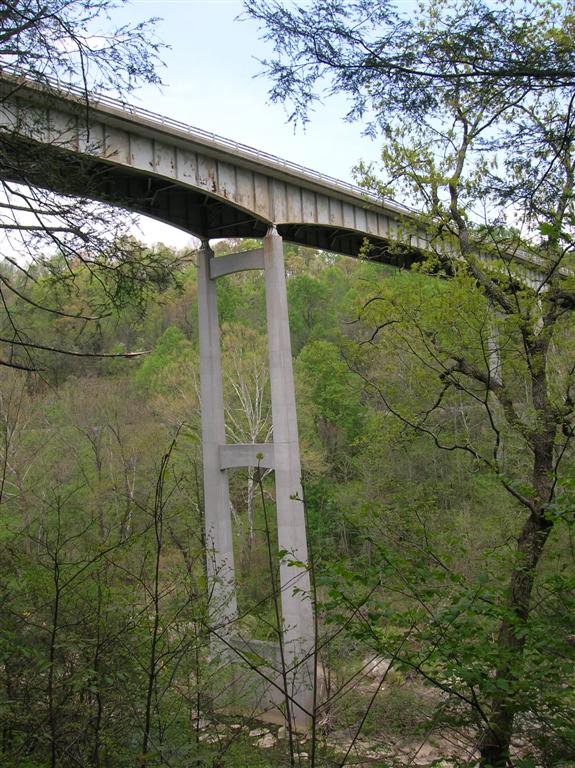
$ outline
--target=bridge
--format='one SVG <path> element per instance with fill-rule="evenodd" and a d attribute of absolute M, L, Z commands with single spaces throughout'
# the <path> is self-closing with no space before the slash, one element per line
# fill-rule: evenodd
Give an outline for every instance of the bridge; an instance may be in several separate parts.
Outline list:
<path fill-rule="evenodd" d="M 283 628 L 282 656 L 290 674 L 272 667 L 269 690 L 264 697 L 268 709 L 283 705 L 285 717 L 301 728 L 310 720 L 312 696 L 313 621 L 306 539 L 282 240 L 356 257 L 368 237 L 371 257 L 394 266 L 408 266 L 424 252 L 428 242 L 415 214 L 396 203 L 372 197 L 359 188 L 238 143 L 105 97 L 87 94 L 72 88 L 61 90 L 0 71 L 0 177 L 104 201 L 141 213 L 190 232 L 201 239 L 198 279 L 203 462 L 208 573 L 212 583 L 211 622 L 219 641 L 242 657 L 233 629 L 237 614 L 232 533 L 227 470 L 233 467 L 265 466 L 274 469 L 279 549 L 287 554 L 279 561 Z M 261 445 L 231 445 L 226 443 L 216 289 L 218 277 L 246 269 L 263 269 L 265 279 L 273 434 L 273 443 Z M 209 245 L 210 238 L 263 238 L 263 248 L 216 259 Z M 40 155 L 49 162 L 37 162 Z"/>
<path fill-rule="evenodd" d="M 425 232 L 416 230 L 414 214 L 403 206 L 371 196 L 360 188 L 239 143 L 104 96 L 91 95 L 88 103 L 81 89 L 56 90 L 0 72 L 0 126 L 5 141 L 10 135 L 16 152 L 25 152 L 32 142 L 49 148 L 51 164 L 59 159 L 63 170 L 60 192 L 83 192 L 74 188 L 70 166 L 75 161 L 84 173 L 91 172 L 90 195 L 144 214 L 204 238 L 262 238 L 272 224 L 286 241 L 356 257 L 366 236 L 371 242 L 371 257 L 398 266 L 407 265 L 426 244 Z M 34 177 L 34 169 L 27 166 L 21 175 L 41 186 L 46 180 Z M 17 173 L 18 164 L 10 163 L 9 174 Z"/>

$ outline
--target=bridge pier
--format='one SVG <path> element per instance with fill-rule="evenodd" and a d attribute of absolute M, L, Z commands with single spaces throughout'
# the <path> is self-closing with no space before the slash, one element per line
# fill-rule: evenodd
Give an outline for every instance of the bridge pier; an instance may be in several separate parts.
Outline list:
<path fill-rule="evenodd" d="M 283 554 L 280 561 L 279 583 L 282 623 L 276 657 L 280 668 L 274 668 L 274 684 L 262 699 L 262 705 L 281 707 L 294 728 L 304 729 L 309 725 L 312 702 L 314 627 L 309 575 L 307 567 L 308 556 L 301 482 L 301 472 L 282 239 L 273 226 L 264 238 L 263 250 L 215 258 L 206 240 L 202 243 L 199 266 L 200 363 L 202 407 L 202 431 L 204 475 L 205 516 L 208 574 L 212 598 L 210 612 L 211 625 L 228 628 L 227 633 L 233 639 L 233 624 L 237 615 L 231 521 L 227 467 L 260 465 L 274 468 L 279 551 Z M 219 331 L 216 302 L 215 280 L 220 276 L 245 269 L 264 269 L 273 432 L 273 445 L 226 445 L 222 386 Z M 238 647 L 245 647 L 245 641 L 237 637 Z"/>
<path fill-rule="evenodd" d="M 198 274 L 199 335 L 200 343 L 200 378 L 205 530 L 205 541 L 208 579 L 210 592 L 210 623 L 228 632 L 237 616 L 233 543 L 227 471 L 222 470 L 220 464 L 220 446 L 226 443 L 221 362 L 220 338 L 215 280 L 211 278 L 210 265 L 214 255 L 208 241 L 204 239 L 199 253 Z"/>

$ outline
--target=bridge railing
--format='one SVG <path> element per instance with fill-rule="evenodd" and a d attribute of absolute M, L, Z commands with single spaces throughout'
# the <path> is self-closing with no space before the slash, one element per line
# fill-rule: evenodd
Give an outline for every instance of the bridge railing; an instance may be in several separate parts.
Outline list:
<path fill-rule="evenodd" d="M 100 105 L 113 108 L 134 117 L 138 117 L 156 125 L 184 132 L 191 138 L 195 137 L 228 150 L 246 155 L 252 158 L 262 160 L 278 168 L 288 170 L 300 175 L 363 198 L 375 204 L 382 205 L 404 215 L 411 216 L 417 212 L 389 198 L 383 198 L 367 191 L 360 187 L 302 165 L 223 136 L 188 124 L 110 96 L 85 90 L 72 84 L 63 84 L 51 77 L 46 77 L 41 81 L 30 80 L 24 72 L 6 65 L 0 69 L 0 77 L 5 74 L 12 78 L 22 79 L 23 84 L 39 88 L 43 87 L 60 95 L 65 94 L 88 101 L 91 106 L 96 107 Z"/>

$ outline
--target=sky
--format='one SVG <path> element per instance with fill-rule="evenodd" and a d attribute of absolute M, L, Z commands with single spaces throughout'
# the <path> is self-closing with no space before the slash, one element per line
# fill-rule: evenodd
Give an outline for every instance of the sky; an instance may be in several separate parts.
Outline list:
<path fill-rule="evenodd" d="M 329 99 L 318 106 L 305 130 L 287 123 L 287 112 L 282 105 L 269 103 L 268 92 L 270 80 L 257 74 L 263 69 L 257 60 L 271 54 L 271 47 L 262 41 L 257 23 L 252 20 L 240 20 L 243 10 L 242 0 L 132 0 L 113 20 L 132 23 L 151 17 L 160 17 L 155 27 L 156 36 L 171 47 L 162 55 L 166 65 L 161 71 L 163 88 L 147 87 L 139 89 L 129 100 L 135 104 L 169 117 L 240 142 L 346 181 L 352 181 L 352 166 L 360 160 L 377 160 L 379 144 L 362 135 L 361 125 L 344 123 L 346 104 L 342 99 Z M 190 240 L 187 235 L 167 226 L 144 220 L 141 226 L 143 239 L 150 242 L 161 241 L 176 247 L 186 246 Z"/>

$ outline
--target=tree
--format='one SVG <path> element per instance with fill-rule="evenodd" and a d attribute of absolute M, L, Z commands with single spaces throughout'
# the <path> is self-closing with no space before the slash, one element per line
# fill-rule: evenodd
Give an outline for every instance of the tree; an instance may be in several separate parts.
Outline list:
<path fill-rule="evenodd" d="M 314 406 L 313 416 L 314 428 L 324 445 L 335 475 L 346 476 L 346 466 L 350 461 L 353 454 L 353 446 L 360 436 L 365 423 L 365 409 L 361 399 L 361 382 L 350 371 L 335 344 L 325 341 L 312 341 L 303 348 L 297 360 L 297 369 L 301 383 L 302 395 L 307 394 Z"/>
<path fill-rule="evenodd" d="M 390 0 L 319 1 L 306 4 L 283 5 L 279 0 L 243 0 L 247 15 L 262 22 L 262 37 L 273 42 L 276 56 L 261 63 L 274 82 L 270 92 L 273 101 L 289 102 L 292 108 L 290 119 L 307 121 L 310 109 L 319 99 L 319 94 L 345 93 L 350 97 L 352 105 L 348 118 L 361 119 L 372 113 L 375 123 L 385 122 L 391 115 L 410 109 L 428 110 L 438 105 L 437 98 L 445 84 L 455 87 L 514 88 L 545 92 L 559 88 L 571 89 L 575 81 L 575 58 L 572 44 L 574 17 L 567 5 L 525 0 L 513 6 L 502 3 L 487 4 L 477 0 L 465 3 L 465 10 L 455 3 L 420 3 L 419 13 L 404 12 Z M 447 24 L 442 28 L 438 22 L 433 30 L 425 23 L 419 27 L 420 13 L 427 17 L 435 14 Z"/>
<path fill-rule="evenodd" d="M 575 364 L 567 341 L 575 302 L 573 252 L 575 244 L 574 165 L 573 18 L 568 5 L 525 1 L 511 5 L 435 0 L 421 5 L 417 15 L 406 16 L 386 2 L 315 3 L 291 10 L 268 0 L 247 0 L 247 12 L 266 24 L 264 36 L 274 41 L 277 57 L 266 65 L 275 82 L 271 97 L 293 103 L 293 119 L 304 118 L 317 96 L 316 87 L 327 77 L 329 93 L 346 93 L 351 99 L 350 119 L 364 119 L 368 130 L 383 135 L 382 182 L 374 168 L 358 167 L 362 183 L 383 194 L 400 191 L 423 212 L 419 221 L 428 228 L 430 248 L 420 269 L 452 278 L 459 290 L 459 303 L 451 307 L 445 291 L 439 291 L 434 324 L 423 320 L 424 308 L 391 303 L 385 293 L 368 297 L 367 315 L 377 328 L 368 337 L 373 348 L 381 340 L 411 354 L 435 374 L 437 387 L 423 401 L 406 409 L 380 379 L 371 380 L 368 366 L 361 371 L 387 411 L 394 413 L 408 428 L 427 433 L 439 448 L 464 450 L 499 478 L 521 515 L 505 593 L 501 596 L 489 700 L 481 703 L 481 763 L 485 766 L 506 766 L 516 715 L 526 706 L 520 683 L 533 647 L 534 588 L 550 535 L 570 518 L 568 470 L 575 426 L 573 391 Z M 444 435 L 436 420 L 455 393 L 480 407 L 491 434 Z M 473 681 L 469 686 L 472 705 L 478 689 Z"/>
<path fill-rule="evenodd" d="M 116 25 L 111 22 L 111 16 L 116 8 L 126 4 L 123 0 L 118 3 L 110 0 L 51 0 L 40 2 L 36 0 L 7 0 L 0 14 L 0 54 L 4 66 L 9 66 L 36 80 L 50 78 L 80 85 L 86 89 L 91 88 L 122 93 L 129 91 L 142 82 L 159 83 L 156 58 L 161 46 L 153 37 L 152 30 L 155 18 L 132 25 Z"/>
<path fill-rule="evenodd" d="M 266 356 L 266 340 L 245 325 L 227 323 L 222 326 L 222 351 L 226 432 L 230 443 L 270 443 L 272 432 L 271 405 L 269 397 L 269 379 Z M 255 466 L 246 467 L 247 479 L 245 497 L 245 506 L 248 532 L 245 558 L 248 571 L 251 567 L 251 558 L 255 535 L 255 513 L 258 485 L 271 471 Z"/>
<path fill-rule="evenodd" d="M 3 124 L 0 130 L 0 227 L 4 260 L 12 266 L 12 271 L 4 268 L 0 276 L 0 297 L 8 326 L 2 338 L 4 349 L 0 364 L 29 369 L 39 367 L 32 353 L 43 340 L 29 337 L 12 312 L 12 303 L 15 298 L 45 312 L 86 321 L 100 318 L 113 308 L 131 301 L 139 302 L 151 285 L 165 285 L 173 268 L 173 258 L 167 258 L 167 253 L 151 252 L 128 235 L 132 221 L 128 215 L 112 214 L 110 207 L 94 201 L 95 177 L 78 162 L 59 164 L 51 153 L 29 146 L 23 147 L 8 124 Z M 5 3 L 0 11 L 0 65 L 11 74 L 30 78 L 48 87 L 74 85 L 88 97 L 89 88 L 124 96 L 141 83 L 160 83 L 157 68 L 160 45 L 153 37 L 153 19 L 132 25 L 113 24 L 114 9 L 125 3 L 111 0 L 27 0 L 23 2 L 13 0 Z M 84 278 L 100 286 L 98 299 L 78 306 L 71 312 L 64 311 L 52 297 L 39 299 L 31 294 L 37 281 L 42 275 L 57 284 L 61 290 L 79 296 L 76 283 Z M 58 195 L 49 192 L 51 185 L 68 194 Z M 18 91 L 18 80 L 15 76 L 11 91 Z"/>

